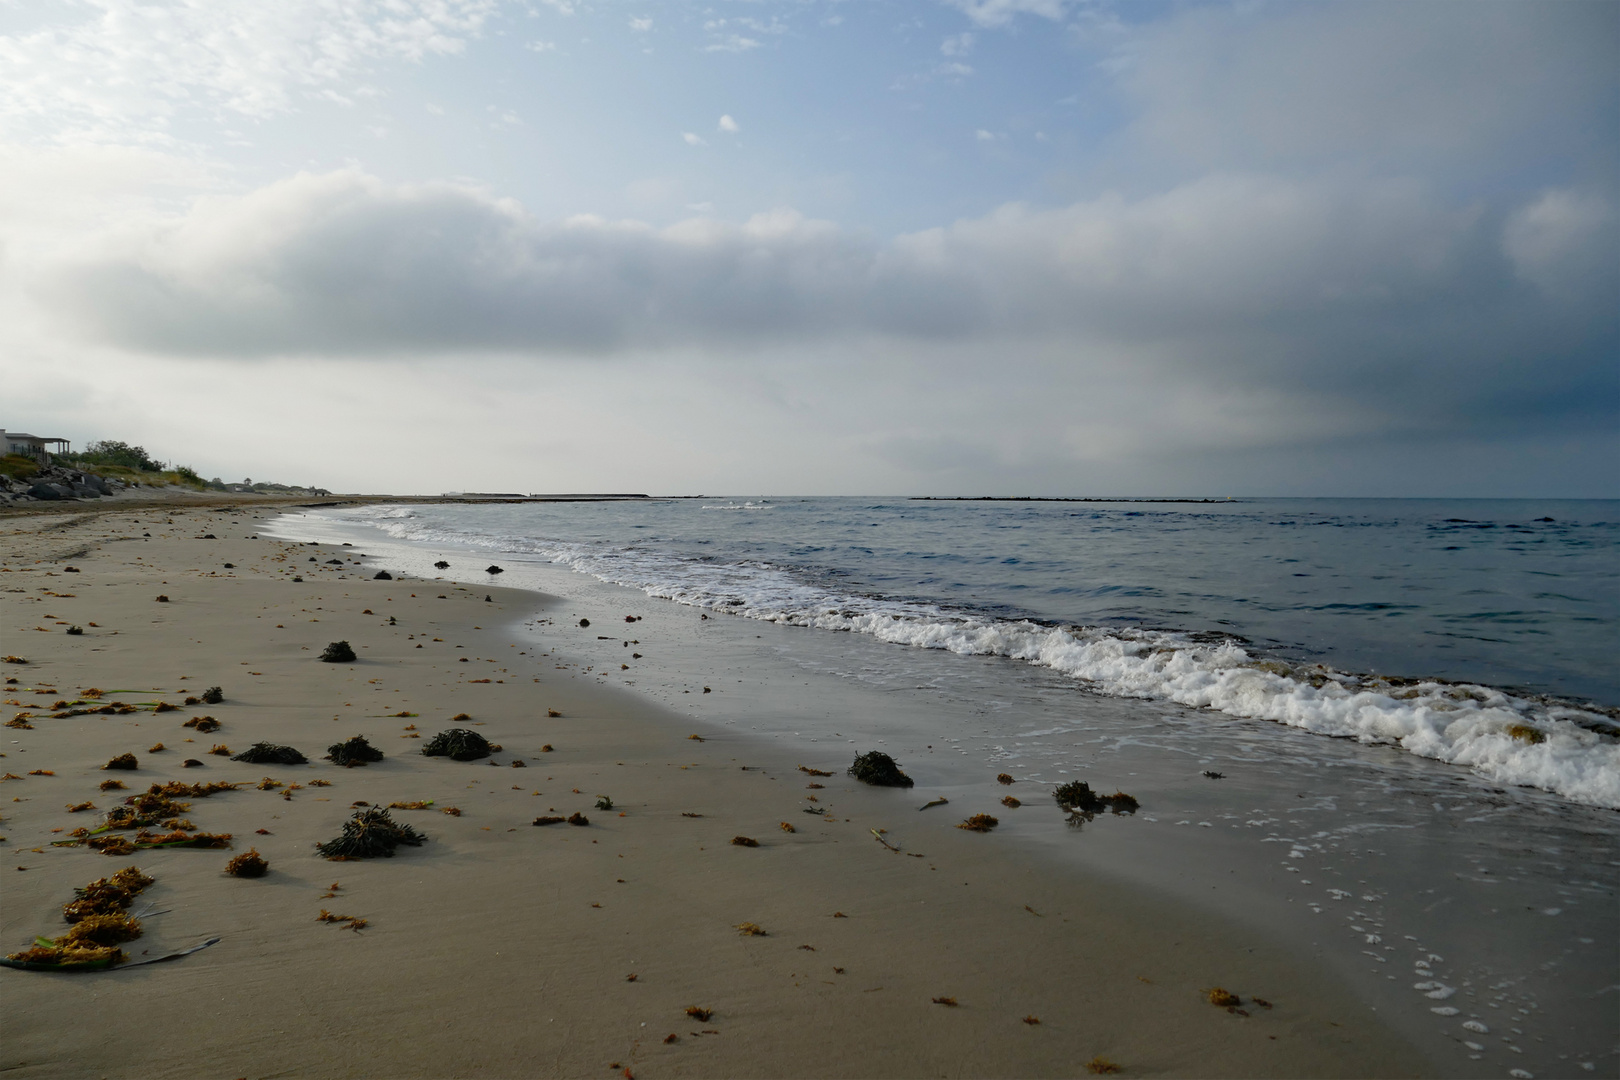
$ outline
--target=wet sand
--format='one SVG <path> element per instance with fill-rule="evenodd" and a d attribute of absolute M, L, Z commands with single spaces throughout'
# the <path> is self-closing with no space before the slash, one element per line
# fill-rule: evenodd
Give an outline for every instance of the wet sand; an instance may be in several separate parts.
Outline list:
<path fill-rule="evenodd" d="M 1426 1074 L 1435 1068 L 1319 967 L 1259 935 L 1148 892 L 1017 858 L 988 835 L 956 830 L 952 806 L 917 815 L 923 796 L 855 784 L 840 761 L 798 761 L 740 734 L 704 732 L 635 693 L 599 686 L 561 655 L 510 628 L 525 620 L 567 617 L 532 593 L 403 578 L 377 582 L 350 550 L 256 539 L 259 510 L 174 508 L 0 517 L 4 651 L 29 661 L 4 665 L 8 717 L 28 711 L 32 728 L 5 728 L 0 793 L 0 942 L 8 952 L 65 929 L 59 910 L 77 886 L 131 864 L 155 876 L 145 936 L 125 948 L 137 959 L 218 936 L 219 944 L 175 962 L 80 976 L 1 970 L 4 1067 L 21 1076 L 553 1076 L 1073 1076 L 1109 1061 L 1124 1075 L 1354 1076 Z M 195 800 L 187 815 L 201 831 L 233 833 L 233 850 L 155 850 L 117 859 L 49 843 L 97 816 L 65 810 L 88 799 L 104 812 L 118 797 L 97 787 L 112 775 L 136 790 L 166 780 L 242 782 L 242 789 Z M 432 807 L 392 812 L 432 838 L 389 859 L 326 862 L 312 845 L 337 835 L 353 804 L 423 801 Z M 226 700 L 171 712 L 51 717 L 48 706 L 91 687 L 128 691 L 102 700 L 179 703 L 218 684 Z M 417 753 L 426 737 L 451 726 L 471 726 L 504 749 L 486 761 L 460 763 Z M 216 743 L 239 751 L 260 740 L 297 746 L 310 765 L 257 767 L 206 753 Z M 385 752 L 385 761 L 349 770 L 320 759 L 328 745 L 359 733 Z M 225 861 L 253 846 L 271 865 L 257 881 L 225 876 Z M 1206 990 L 1219 985 L 1246 999 L 1246 1017 L 1210 1005 Z M 335 639 L 353 643 L 355 664 L 321 664 L 317 654 Z M 586 814 L 588 827 L 530 825 L 536 815 Z M 359 932 L 315 920 L 322 909 L 368 920 Z M 120 752 L 137 754 L 137 772 L 104 773 L 99 766 Z M 218 718 L 221 730 L 201 736 L 181 724 L 199 714 Z M 872 834 L 904 825 L 897 854 Z M 256 788 L 263 777 L 301 788 Z"/>

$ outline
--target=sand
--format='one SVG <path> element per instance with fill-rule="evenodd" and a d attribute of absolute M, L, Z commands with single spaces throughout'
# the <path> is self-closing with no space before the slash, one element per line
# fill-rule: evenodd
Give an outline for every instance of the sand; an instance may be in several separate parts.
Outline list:
<path fill-rule="evenodd" d="M 1309 959 L 1168 898 L 1016 857 L 989 834 L 956 830 L 951 806 L 916 813 L 924 798 L 905 790 L 864 788 L 842 772 L 848 761 L 800 761 L 729 732 L 690 740 L 690 724 L 630 692 L 600 687 L 548 655 L 511 629 L 547 609 L 538 594 L 413 579 L 379 581 L 348 551 L 255 538 L 264 508 L 149 507 L 17 514 L 0 519 L 0 651 L 29 661 L 5 664 L 7 717 L 27 711 L 33 728 L 4 728 L 0 791 L 0 943 L 7 953 L 65 930 L 59 911 L 76 886 L 134 864 L 158 879 L 142 898 L 160 908 L 128 950 L 136 960 L 218 937 L 218 945 L 168 963 L 75 976 L 0 969 L 1 1067 L 18 1076 L 1075 1076 L 1106 1060 L 1127 1076 L 1373 1076 L 1426 1074 L 1436 1068 Z M 120 858 L 50 844 L 98 815 L 65 809 L 88 799 L 103 812 L 122 794 L 97 790 L 111 776 L 137 790 L 166 780 L 242 782 L 241 789 L 190 801 L 197 829 L 233 834 L 232 850 L 150 850 Z M 428 809 L 391 811 L 431 839 L 392 858 L 331 863 L 312 847 L 338 834 L 354 803 L 432 801 Z M 180 703 L 218 684 L 225 701 L 171 712 L 51 717 L 50 705 L 92 687 L 124 691 L 101 700 Z M 461 763 L 418 753 L 434 732 L 467 725 L 503 748 L 488 760 Z M 239 752 L 258 740 L 296 746 L 311 759 L 306 766 L 254 766 L 207 753 L 217 743 Z M 364 733 L 386 760 L 348 770 L 322 759 L 328 745 Z M 271 864 L 259 880 L 226 876 L 224 863 L 252 846 Z M 1206 991 L 1219 985 L 1245 999 L 1245 1016 L 1210 1005 Z M 331 665 L 316 658 L 332 640 L 352 642 L 358 661 Z M 533 827 L 535 817 L 578 813 L 591 824 Z M 367 920 L 362 930 L 316 920 L 322 909 Z M 111 756 L 136 754 L 137 772 L 102 772 Z M 203 736 L 181 725 L 205 714 L 224 726 Z"/>

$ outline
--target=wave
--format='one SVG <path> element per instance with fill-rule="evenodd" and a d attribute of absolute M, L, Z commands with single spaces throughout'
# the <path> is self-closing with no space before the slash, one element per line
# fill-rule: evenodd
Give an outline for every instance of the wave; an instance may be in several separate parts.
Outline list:
<path fill-rule="evenodd" d="M 1228 636 L 1175 631 L 1062 625 L 946 609 L 936 604 L 861 594 L 815 582 L 808 572 L 761 562 L 694 558 L 654 548 L 480 533 L 435 525 L 407 507 L 376 507 L 345 515 L 410 543 L 467 546 L 536 557 L 607 582 L 701 609 L 782 624 L 863 634 L 889 643 L 1026 662 L 1063 673 L 1094 692 L 1212 709 L 1237 717 L 1272 721 L 1315 734 L 1395 746 L 1419 756 L 1470 768 L 1494 782 L 1540 788 L 1576 802 L 1620 810 L 1620 725 L 1611 711 L 1551 697 L 1522 695 L 1482 685 L 1359 674 L 1268 656 Z"/>

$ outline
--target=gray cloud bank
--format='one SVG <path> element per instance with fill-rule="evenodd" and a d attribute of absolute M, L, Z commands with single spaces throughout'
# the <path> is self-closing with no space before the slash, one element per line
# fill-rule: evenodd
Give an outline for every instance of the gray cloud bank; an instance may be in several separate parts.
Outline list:
<path fill-rule="evenodd" d="M 987 216 L 880 242 L 783 211 L 738 224 L 695 219 L 664 228 L 587 217 L 537 222 L 511 201 L 455 185 L 391 186 L 356 171 L 298 176 L 240 197 L 202 199 L 182 218 L 103 242 L 38 276 L 36 294 L 63 325 L 126 349 L 224 358 L 299 354 L 396 356 L 484 351 L 571 357 L 666 349 L 752 350 L 866 338 L 983 347 L 985 357 L 1016 365 L 1023 344 L 1074 341 L 1077 367 L 1094 345 L 1144 368 L 1185 370 L 1210 383 L 1264 381 L 1376 401 L 1394 393 L 1413 400 L 1381 406 L 1403 412 L 1424 403 L 1442 427 L 1455 412 L 1578 414 L 1613 408 L 1620 265 L 1620 215 L 1597 193 L 1554 187 L 1508 209 L 1445 201 L 1415 181 L 1305 181 L 1233 173 L 1210 175 L 1148 198 L 1107 196 L 1048 211 L 1010 204 Z"/>

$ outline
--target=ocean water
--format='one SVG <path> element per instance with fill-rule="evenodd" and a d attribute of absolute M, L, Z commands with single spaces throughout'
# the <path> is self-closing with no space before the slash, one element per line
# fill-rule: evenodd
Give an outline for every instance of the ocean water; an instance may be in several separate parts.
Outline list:
<path fill-rule="evenodd" d="M 1620 503 L 1601 501 L 1260 500 L 1209 504 L 880 500 L 818 498 L 367 508 L 347 515 L 397 539 L 537 558 L 666 600 L 733 616 L 864 635 L 893 645 L 1004 658 L 1058 672 L 1092 693 L 1168 701 L 1286 725 L 1306 733 L 1393 745 L 1420 756 L 1475 770 L 1497 782 L 1538 787 L 1578 802 L 1620 808 L 1620 540 Z"/>
<path fill-rule="evenodd" d="M 286 515 L 263 531 L 286 539 L 354 544 L 369 566 L 471 588 L 490 582 L 559 596 L 551 611 L 510 629 L 544 647 L 521 660 L 541 682 L 585 678 L 645 695 L 690 719 L 832 770 L 863 748 L 889 750 L 918 782 L 916 792 L 898 796 L 888 838 L 903 845 L 924 801 L 947 796 L 946 814 L 992 811 L 1003 820 L 996 841 L 1174 894 L 1294 946 L 1340 972 L 1368 1004 L 1432 1055 L 1437 1076 L 1620 1075 L 1620 857 L 1615 665 L 1620 504 L 1595 502 L 1284 500 L 1213 504 L 976 502 L 741 498 L 619 503 L 370 506 Z M 1141 812 L 1073 825 L 1054 809 L 1045 787 L 1075 779 L 1138 796 Z"/>

